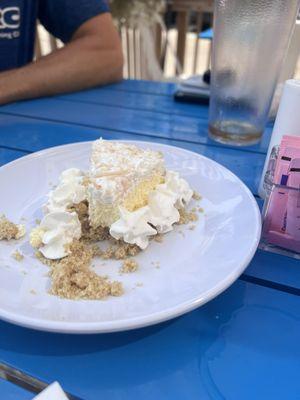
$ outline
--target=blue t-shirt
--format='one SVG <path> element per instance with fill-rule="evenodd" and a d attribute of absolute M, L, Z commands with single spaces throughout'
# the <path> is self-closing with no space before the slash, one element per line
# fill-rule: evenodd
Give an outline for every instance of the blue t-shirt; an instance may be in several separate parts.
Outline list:
<path fill-rule="evenodd" d="M 68 42 L 76 30 L 87 20 L 97 15 L 108 11 L 107 0 L 0 0 L 0 71 L 22 66 L 31 61 L 33 56 L 35 35 L 36 21 L 38 19 L 50 33 L 64 42 Z"/>

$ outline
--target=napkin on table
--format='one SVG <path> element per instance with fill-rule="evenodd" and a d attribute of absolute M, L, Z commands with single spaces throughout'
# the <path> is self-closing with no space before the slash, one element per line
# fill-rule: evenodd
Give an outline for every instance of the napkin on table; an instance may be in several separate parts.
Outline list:
<path fill-rule="evenodd" d="M 54 382 L 45 389 L 43 391 L 33 398 L 33 400 L 68 400 L 67 396 L 66 396 L 58 382 Z"/>

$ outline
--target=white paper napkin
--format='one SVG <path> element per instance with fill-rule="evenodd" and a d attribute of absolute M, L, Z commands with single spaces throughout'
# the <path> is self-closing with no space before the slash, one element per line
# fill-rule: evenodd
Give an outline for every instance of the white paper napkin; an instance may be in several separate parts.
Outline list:
<path fill-rule="evenodd" d="M 54 382 L 45 389 L 43 391 L 33 398 L 33 400 L 68 400 L 67 396 L 66 396 L 58 382 Z"/>

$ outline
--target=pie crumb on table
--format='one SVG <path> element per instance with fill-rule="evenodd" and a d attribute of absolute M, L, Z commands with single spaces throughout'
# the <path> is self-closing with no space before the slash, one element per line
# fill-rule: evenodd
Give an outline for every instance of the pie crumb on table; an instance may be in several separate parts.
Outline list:
<path fill-rule="evenodd" d="M 190 212 L 184 209 L 181 209 L 180 211 L 179 209 L 180 219 L 178 223 L 180 225 L 184 224 L 188 224 L 190 222 L 196 222 L 198 219 L 198 215 L 194 212 L 190 211 Z"/>
<path fill-rule="evenodd" d="M 52 279 L 50 294 L 69 299 L 102 299 L 111 296 L 121 296 L 124 291 L 121 283 L 117 281 L 110 282 L 106 277 L 100 276 L 90 269 L 90 267 L 94 253 L 92 247 L 80 241 L 75 241 L 70 247 L 70 254 L 62 259 L 56 260 L 47 260 L 41 253 L 37 253 L 37 257 L 43 262 L 51 268 L 50 275 Z"/>
<path fill-rule="evenodd" d="M 128 244 L 124 242 L 120 241 L 116 241 L 116 245 L 111 245 L 104 251 L 102 253 L 101 257 L 104 259 L 113 259 L 120 260 L 125 259 L 128 257 L 137 255 L 140 251 L 140 249 L 135 245 Z"/>
<path fill-rule="evenodd" d="M 24 255 L 17 250 L 14 252 L 13 252 L 11 256 L 17 261 L 20 262 L 24 259 Z"/>
<path fill-rule="evenodd" d="M 7 219 L 4 215 L 0 215 L 0 240 L 5 240 L 18 239 L 22 238 L 25 234 L 26 233 L 25 226 L 23 225 L 19 225 L 15 224 Z"/>
<path fill-rule="evenodd" d="M 158 234 L 154 236 L 154 240 L 155 242 L 162 243 L 163 241 L 163 235 L 162 234 Z"/>
<path fill-rule="evenodd" d="M 138 263 L 135 260 L 131 259 L 126 259 L 125 261 L 124 259 L 122 266 L 120 270 L 121 273 L 131 273 L 137 271 L 138 267 Z"/>
<path fill-rule="evenodd" d="M 201 200 L 202 198 L 195 190 L 193 194 L 193 199 L 197 201 Z"/>

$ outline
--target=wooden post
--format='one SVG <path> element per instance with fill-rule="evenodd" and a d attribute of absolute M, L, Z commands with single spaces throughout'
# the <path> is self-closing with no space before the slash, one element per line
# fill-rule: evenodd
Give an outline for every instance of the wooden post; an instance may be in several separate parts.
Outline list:
<path fill-rule="evenodd" d="M 200 34 L 202 30 L 203 18 L 203 13 L 199 13 L 197 14 L 196 27 L 196 39 L 195 50 L 194 59 L 193 72 L 195 75 L 197 67 L 197 62 L 199 50 L 199 36 L 198 38 L 199 32 Z"/>
<path fill-rule="evenodd" d="M 137 71 L 137 62 L 136 55 L 137 57 L 136 50 L 136 28 L 133 28 L 132 33 L 132 42 L 133 64 L 133 78 L 136 79 Z"/>
<path fill-rule="evenodd" d="M 131 64 L 130 47 L 130 40 L 129 29 L 127 25 L 126 27 L 126 33 L 127 55 L 127 64 L 128 74 L 128 78 L 130 78 L 132 77 L 131 70 Z"/>
<path fill-rule="evenodd" d="M 162 47 L 162 33 L 161 26 L 157 23 L 155 27 L 155 48 L 157 60 L 160 64 L 161 59 Z"/>
<path fill-rule="evenodd" d="M 177 56 L 178 60 L 182 67 L 183 69 L 184 67 L 184 58 L 185 52 L 186 36 L 188 24 L 188 15 L 189 15 L 187 11 L 178 11 L 176 20 L 177 26 L 178 35 L 177 46 Z"/>

